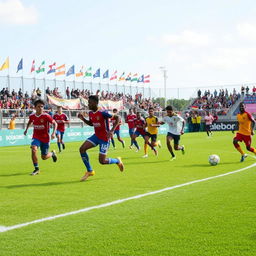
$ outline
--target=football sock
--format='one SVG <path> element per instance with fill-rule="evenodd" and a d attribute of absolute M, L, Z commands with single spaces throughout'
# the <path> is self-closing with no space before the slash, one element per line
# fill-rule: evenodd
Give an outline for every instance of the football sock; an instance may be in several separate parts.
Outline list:
<path fill-rule="evenodd" d="M 113 138 L 111 138 L 111 142 L 114 148 L 115 148 L 115 142 Z"/>
<path fill-rule="evenodd" d="M 39 170 L 39 168 L 38 163 L 33 163 L 33 164 L 35 168 L 35 170 Z"/>
<path fill-rule="evenodd" d="M 60 142 L 57 142 L 58 148 L 60 152 L 61 150 Z"/>
<path fill-rule="evenodd" d="M 85 166 L 86 166 L 87 171 L 90 172 L 92 171 L 92 168 L 89 161 L 89 157 L 87 153 L 88 152 L 83 152 L 85 153 L 80 153 L 82 160 L 83 161 Z"/>
<path fill-rule="evenodd" d="M 137 141 L 135 139 L 134 142 L 133 142 L 137 149 L 139 150 L 139 146 Z"/>
<path fill-rule="evenodd" d="M 172 157 L 175 157 L 175 155 L 172 151 L 171 153 Z"/>
<path fill-rule="evenodd" d="M 63 151 L 65 148 L 65 144 L 63 142 L 62 145 Z"/>
<path fill-rule="evenodd" d="M 121 140 L 119 141 L 122 143 L 123 149 L 125 147 L 124 142 L 125 141 Z"/>
<path fill-rule="evenodd" d="M 144 144 L 144 152 L 146 156 L 148 152 L 148 146 L 147 148 L 148 144 Z"/>
<path fill-rule="evenodd" d="M 115 158 L 108 158 L 107 161 L 108 159 L 108 164 L 118 164 L 119 162 L 119 160 Z"/>

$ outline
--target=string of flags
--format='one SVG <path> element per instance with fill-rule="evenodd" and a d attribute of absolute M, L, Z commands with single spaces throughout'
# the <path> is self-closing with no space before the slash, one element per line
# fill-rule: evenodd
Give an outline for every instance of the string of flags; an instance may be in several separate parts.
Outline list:
<path fill-rule="evenodd" d="M 92 67 L 88 67 L 86 70 L 82 65 L 78 72 L 75 71 L 75 65 L 73 65 L 67 69 L 65 64 L 57 66 L 55 62 L 51 64 L 46 67 L 45 61 L 42 61 L 38 67 L 36 68 L 35 60 L 33 60 L 31 66 L 30 70 L 30 74 L 38 74 L 42 73 L 48 75 L 52 74 L 57 77 L 58 76 L 65 76 L 67 77 L 72 75 L 75 77 L 81 77 L 95 79 L 97 78 L 108 79 L 111 81 L 118 81 L 144 83 L 150 83 L 150 75 L 139 75 L 138 73 L 132 74 L 131 72 L 127 74 L 123 71 L 119 76 L 117 69 L 111 74 L 108 69 L 104 72 L 102 76 L 101 75 L 102 73 L 100 67 L 93 72 Z M 0 68 L 0 71 L 10 68 L 9 57 L 7 58 Z M 23 72 L 23 59 L 22 57 L 18 64 L 16 73 L 22 70 Z"/>

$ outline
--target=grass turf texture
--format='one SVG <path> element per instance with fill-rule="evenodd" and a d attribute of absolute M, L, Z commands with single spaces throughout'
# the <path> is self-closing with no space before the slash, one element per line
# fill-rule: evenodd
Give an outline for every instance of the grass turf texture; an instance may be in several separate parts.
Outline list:
<path fill-rule="evenodd" d="M 256 212 L 255 199 L 255 167 L 248 170 L 228 176 L 195 184 L 116 205 L 25 227 L 0 234 L 0 256 L 19 255 L 27 256 L 34 255 L 145 255 L 223 255 L 256 255 L 255 242 L 256 238 L 255 223 Z M 83 184 L 79 180 L 85 170 L 78 151 L 80 143 L 66 143 L 66 150 L 59 154 L 59 160 L 56 164 L 49 160 L 40 162 L 41 174 L 34 177 L 28 175 L 33 169 L 30 158 L 30 146 L 0 148 L 1 160 L 0 183 L 0 226 L 9 226 L 100 204 L 195 180 L 217 175 L 242 168 L 254 163 L 255 159 L 249 156 L 244 163 L 240 163 L 240 154 L 235 151 L 232 144 L 233 133 L 229 132 L 215 132 L 213 138 L 207 138 L 205 133 L 184 134 L 180 142 L 186 146 L 185 156 L 176 151 L 177 159 L 172 162 L 165 144 L 165 136 L 160 137 L 163 145 L 157 158 L 149 149 L 149 158 L 142 159 L 143 150 L 137 153 L 127 148 L 123 150 L 117 140 L 118 150 L 109 150 L 109 157 L 121 156 L 126 168 L 124 173 L 120 173 L 116 165 L 103 166 L 98 163 L 98 147 L 89 151 L 89 155 L 96 174 Z M 209 166 L 208 161 L 209 154 L 218 154 L 222 162 L 216 166 Z M 53 143 L 52 148 L 58 149 Z M 127 138 L 126 145 L 130 144 Z"/>

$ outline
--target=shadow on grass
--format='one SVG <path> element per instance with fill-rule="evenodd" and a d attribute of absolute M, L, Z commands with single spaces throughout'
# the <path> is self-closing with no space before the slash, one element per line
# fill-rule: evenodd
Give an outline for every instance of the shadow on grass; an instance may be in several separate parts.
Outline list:
<path fill-rule="evenodd" d="M 217 165 L 213 166 L 209 164 L 196 164 L 182 165 L 181 167 L 187 168 L 196 167 L 207 167 L 211 168 L 219 166 L 228 165 L 232 165 L 235 163 L 233 162 L 223 162 L 225 163 L 220 163 Z M 237 163 L 240 164 L 240 163 L 241 162 Z"/>
<path fill-rule="evenodd" d="M 156 160 L 154 161 L 149 161 L 135 162 L 129 162 L 125 163 L 127 162 L 123 163 L 126 165 L 124 166 L 129 165 L 135 165 L 133 164 L 140 165 L 145 165 L 154 163 L 159 164 L 166 162 L 166 163 L 171 161 L 167 160 Z"/>
<path fill-rule="evenodd" d="M 35 184 L 36 183 L 30 184 L 20 184 L 16 185 L 2 186 L 2 188 L 13 189 L 17 188 L 32 187 L 43 187 L 54 186 L 66 184 L 71 184 L 82 183 L 80 184 L 87 183 L 93 181 L 91 178 L 91 180 L 89 179 L 84 182 L 80 182 L 79 178 L 78 180 L 72 181 L 56 182 L 51 182 Z"/>
<path fill-rule="evenodd" d="M 18 176 L 27 175 L 27 173 L 10 173 L 8 174 L 0 174 L 0 177 L 7 177 Z"/>

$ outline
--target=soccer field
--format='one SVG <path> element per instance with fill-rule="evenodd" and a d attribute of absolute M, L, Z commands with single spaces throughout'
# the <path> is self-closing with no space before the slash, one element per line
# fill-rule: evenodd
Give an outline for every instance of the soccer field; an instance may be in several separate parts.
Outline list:
<path fill-rule="evenodd" d="M 9 228 L 18 225 L 14 229 L 0 232 L 0 256 L 22 255 L 26 256 L 81 255 L 135 255 L 144 256 L 152 255 L 159 256 L 168 255 L 197 256 L 201 255 L 214 256 L 256 255 L 256 206 L 255 202 L 256 194 L 255 186 L 256 174 L 255 157 L 251 154 L 240 164 L 240 155 L 233 146 L 232 139 L 234 135 L 230 132 L 215 132 L 212 138 L 208 138 L 205 133 L 184 134 L 180 142 L 186 146 L 186 153 L 176 152 L 177 159 L 170 162 L 170 155 L 165 144 L 165 136 L 160 136 L 163 145 L 157 158 L 151 151 L 146 159 L 142 158 L 143 150 L 137 153 L 127 148 L 130 140 L 126 139 L 126 148 L 122 149 L 121 144 L 116 140 L 117 150 L 109 149 L 108 157 L 121 156 L 125 165 L 125 170 L 122 174 L 116 165 L 99 165 L 98 160 L 98 147 L 89 151 L 89 156 L 96 174 L 84 183 L 79 181 L 85 170 L 79 154 L 79 147 L 82 142 L 67 143 L 65 151 L 58 155 L 58 162 L 39 160 L 41 175 L 29 176 L 33 168 L 30 157 L 30 146 L 8 147 L 0 148 L 1 159 L 0 176 L 0 226 Z M 210 166 L 207 159 L 210 154 L 220 155 L 221 163 L 216 166 Z M 51 220 L 42 219 L 60 214 L 64 215 Z M 29 223 L 38 219 L 42 222 L 21 226 L 20 224 Z M 81 209 L 87 209 L 82 212 L 68 213 Z M 52 143 L 51 148 L 57 149 L 57 145 Z M 138 143 L 143 147 L 141 138 Z M 153 190 L 160 193 L 150 194 Z M 141 194 L 142 197 L 130 198 Z M 165 188 L 170 188 L 164 191 L 158 191 Z M 97 206 L 91 210 L 87 208 Z M 220 175 L 231 172 L 229 175 Z M 122 201 L 118 199 L 131 199 Z M 211 179 L 204 179 L 216 176 Z"/>

